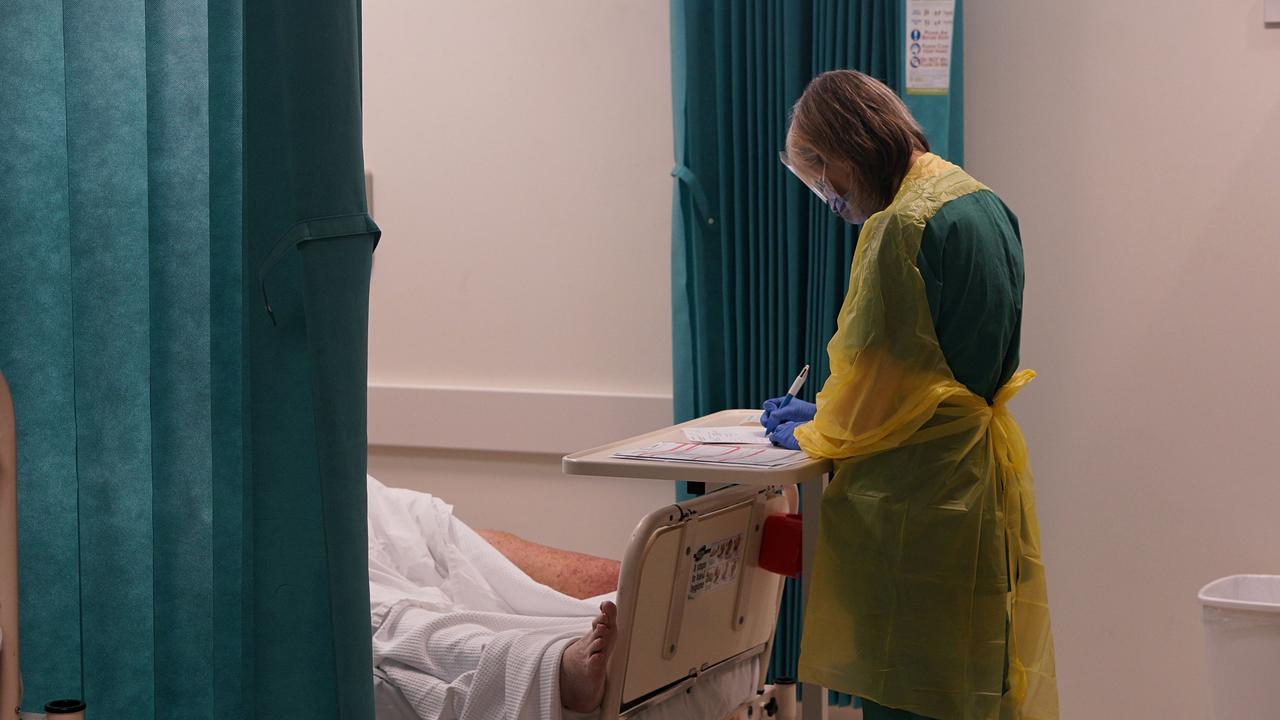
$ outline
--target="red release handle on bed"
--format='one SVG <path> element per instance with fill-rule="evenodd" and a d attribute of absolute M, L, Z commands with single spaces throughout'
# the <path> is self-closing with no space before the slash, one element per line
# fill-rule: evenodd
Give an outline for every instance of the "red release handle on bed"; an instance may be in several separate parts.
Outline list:
<path fill-rule="evenodd" d="M 792 577 L 799 577 L 802 567 L 802 517 L 798 513 L 784 515 L 770 515 L 765 520 L 761 541 L 758 563 L 761 568 L 777 574 Z"/>

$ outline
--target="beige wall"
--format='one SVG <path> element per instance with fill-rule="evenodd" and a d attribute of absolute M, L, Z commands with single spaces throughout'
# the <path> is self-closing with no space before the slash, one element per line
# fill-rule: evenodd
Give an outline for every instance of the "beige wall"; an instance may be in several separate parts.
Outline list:
<path fill-rule="evenodd" d="M 512 2 L 508 0 L 366 0 L 363 5 L 366 167 L 373 173 L 374 213 L 385 234 L 375 260 L 370 319 L 370 382 L 391 398 L 397 388 L 430 388 L 412 397 L 453 397 L 474 389 L 479 401 L 416 409 L 436 423 L 413 424 L 416 449 L 371 448 L 370 471 L 388 483 L 431 491 L 456 504 L 459 516 L 476 525 L 511 529 L 539 541 L 616 556 L 642 513 L 675 497 L 670 484 L 568 479 L 559 473 L 559 452 L 599 440 L 557 416 L 578 406 L 579 393 L 621 398 L 613 425 L 632 423 L 634 432 L 652 429 L 651 401 L 633 410 L 626 397 L 669 398 L 671 392 L 669 259 L 672 135 L 667 3 L 642 0 Z M 552 454 L 479 454 L 448 449 L 459 434 L 510 437 L 522 429 L 471 408 L 505 391 L 548 391 L 544 424 L 566 428 Z M 370 406 L 382 425 L 403 420 L 405 402 L 396 411 Z"/>
<path fill-rule="evenodd" d="M 1277 464 L 1280 329 L 1280 29 L 1263 29 L 1261 0 L 1006 2 L 966 2 L 967 153 L 969 169 L 1003 196 L 1021 217 L 1028 272 L 1023 362 L 1043 374 L 1017 401 L 1036 470 L 1057 640 L 1064 718 L 1202 718 L 1207 706 L 1196 590 L 1214 577 L 1241 572 L 1280 573 L 1280 468 Z"/>
<path fill-rule="evenodd" d="M 374 176 L 376 216 L 385 234 L 376 259 L 371 312 L 370 381 L 555 389 L 671 393 L 669 260 L 672 136 L 667 4 L 647 1 L 367 0 L 364 4 L 364 83 L 366 164 Z"/>

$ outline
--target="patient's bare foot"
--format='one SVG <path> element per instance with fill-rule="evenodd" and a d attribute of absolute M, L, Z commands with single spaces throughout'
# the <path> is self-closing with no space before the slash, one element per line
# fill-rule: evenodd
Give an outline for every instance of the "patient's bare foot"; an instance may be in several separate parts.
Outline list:
<path fill-rule="evenodd" d="M 576 712 L 586 713 L 598 708 L 602 701 L 608 664 L 616 644 L 616 628 L 617 606 L 612 602 L 606 601 L 600 605 L 601 613 L 594 619 L 591 631 L 567 647 L 562 656 L 560 670 L 560 687 L 562 706 Z"/>

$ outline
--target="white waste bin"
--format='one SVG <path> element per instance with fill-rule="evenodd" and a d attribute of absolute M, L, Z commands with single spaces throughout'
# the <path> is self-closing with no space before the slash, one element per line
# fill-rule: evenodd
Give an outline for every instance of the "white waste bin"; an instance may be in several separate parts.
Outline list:
<path fill-rule="evenodd" d="M 1206 585 L 1199 593 L 1205 629 L 1213 720 L 1247 720 L 1280 717 L 1280 575 L 1237 575 L 1222 578 Z"/>

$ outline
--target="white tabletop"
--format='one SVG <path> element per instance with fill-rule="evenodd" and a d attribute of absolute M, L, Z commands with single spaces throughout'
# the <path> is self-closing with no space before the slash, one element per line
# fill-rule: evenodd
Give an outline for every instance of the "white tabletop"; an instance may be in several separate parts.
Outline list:
<path fill-rule="evenodd" d="M 691 427 L 717 427 L 739 425 L 758 425 L 761 410 L 724 410 L 684 423 L 565 456 L 561 464 L 566 474 L 712 483 L 730 483 L 744 485 L 790 485 L 812 480 L 830 471 L 830 460 L 810 458 L 787 466 L 772 468 L 758 468 L 687 462 L 640 460 L 612 457 L 615 452 L 643 447 L 658 442 L 687 442 L 681 429 Z"/>

